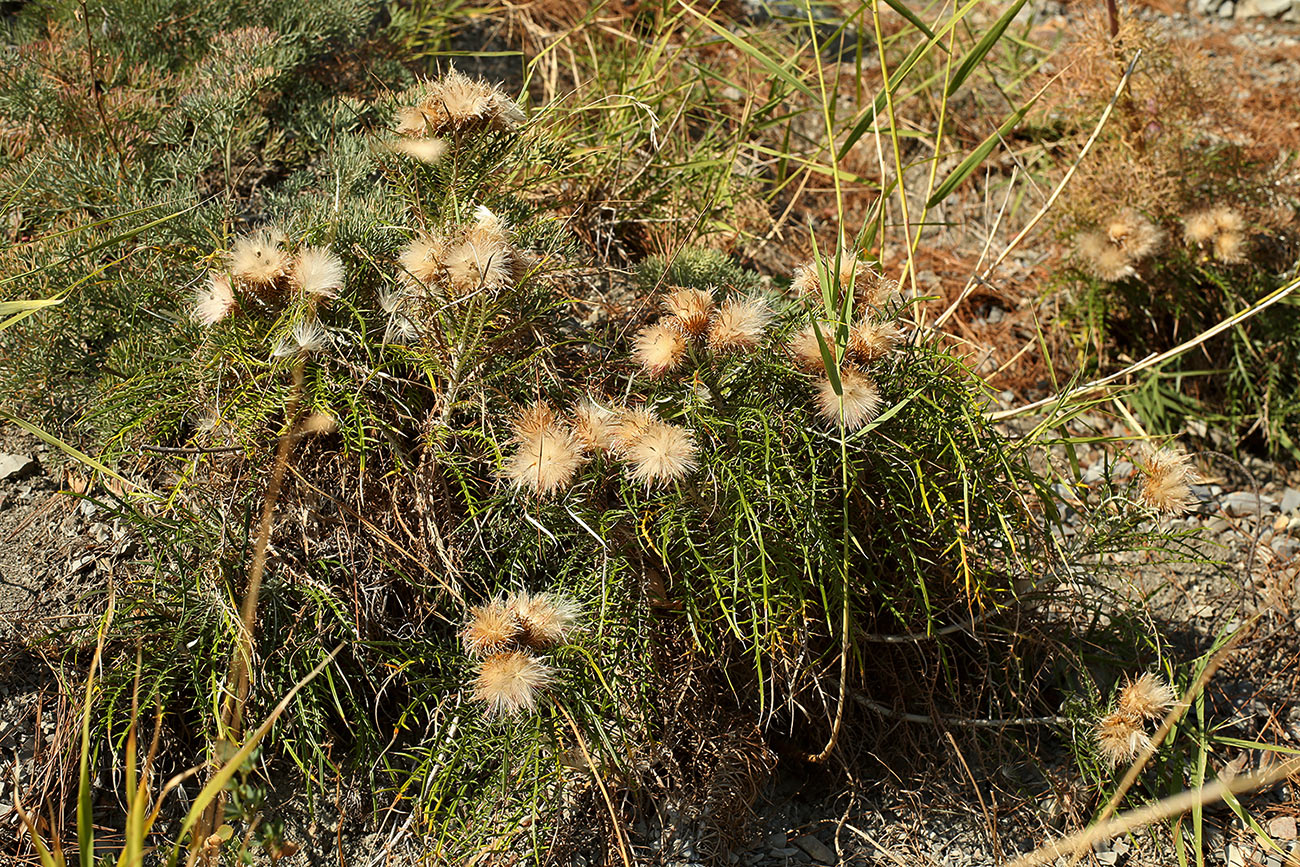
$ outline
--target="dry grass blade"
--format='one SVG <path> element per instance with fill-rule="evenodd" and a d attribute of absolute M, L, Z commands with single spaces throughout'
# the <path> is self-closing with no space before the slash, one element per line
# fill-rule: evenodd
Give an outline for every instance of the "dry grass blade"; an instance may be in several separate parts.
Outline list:
<path fill-rule="evenodd" d="M 1133 57 L 1123 75 L 1110 102 L 1103 112 L 1094 130 L 1082 149 L 1078 157 L 1067 171 L 1060 182 L 1037 213 L 1008 244 L 981 276 L 974 274 L 955 300 L 936 320 L 932 327 L 938 329 L 953 315 L 963 300 L 995 270 L 1020 243 L 1047 215 L 1099 137 L 1135 69 L 1141 54 L 1140 50 Z"/>
<path fill-rule="evenodd" d="M 1253 317 L 1292 294 L 1300 285 L 1300 279 L 1292 282 L 1276 290 L 1249 307 L 1227 318 L 1215 326 L 1162 353 L 1155 353 L 1121 370 L 1079 386 L 1019 407 L 999 411 L 987 415 L 990 421 L 999 421 L 1101 390 L 1114 383 L 1176 357 L 1204 343 L 1213 337 Z"/>
<path fill-rule="evenodd" d="M 1077 833 L 1050 843 L 1011 862 L 1009 867 L 1033 867 L 1050 863 L 1059 857 L 1070 856 L 1086 850 L 1098 842 L 1180 815 L 1196 807 L 1217 803 L 1229 795 L 1238 795 L 1267 787 L 1300 772 L 1300 757 L 1295 757 L 1266 770 L 1182 792 L 1150 805 L 1124 813 L 1109 821 L 1095 824 Z"/>

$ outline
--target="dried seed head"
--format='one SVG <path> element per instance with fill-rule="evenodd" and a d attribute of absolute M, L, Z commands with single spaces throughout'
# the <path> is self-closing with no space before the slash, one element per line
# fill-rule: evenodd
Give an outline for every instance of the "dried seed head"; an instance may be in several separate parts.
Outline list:
<path fill-rule="evenodd" d="M 278 281 L 286 274 L 289 264 L 288 255 L 280 248 L 282 237 L 276 230 L 261 230 L 237 239 L 228 256 L 231 275 L 257 292 L 264 292 L 275 287 Z"/>
<path fill-rule="evenodd" d="M 1124 211 L 1109 222 L 1106 227 L 1106 234 L 1112 244 L 1121 248 L 1131 263 L 1135 263 L 1147 257 L 1156 250 L 1164 234 L 1150 220 L 1130 209 Z"/>
<path fill-rule="evenodd" d="M 1209 216 L 1214 222 L 1217 231 L 1224 233 L 1241 233 L 1244 228 L 1244 221 L 1240 214 L 1232 209 L 1224 206 L 1220 206 L 1209 210 Z"/>
<path fill-rule="evenodd" d="M 416 136 L 423 135 L 427 127 L 427 122 L 423 112 L 417 106 L 398 108 L 395 117 L 395 130 L 398 134 L 406 136 Z"/>
<path fill-rule="evenodd" d="M 502 474 L 517 489 L 530 491 L 541 498 L 563 490 L 569 486 L 584 461 L 578 444 L 570 432 L 558 427 L 545 429 L 521 442 L 516 453 L 507 460 Z"/>
<path fill-rule="evenodd" d="M 652 411 L 644 407 L 626 408 L 617 413 L 612 433 L 613 451 L 621 456 L 625 456 L 627 448 L 643 434 L 657 424 L 661 423 L 661 419 Z"/>
<path fill-rule="evenodd" d="M 494 599 L 483 605 L 471 608 L 469 620 L 461 634 L 462 642 L 467 652 L 474 656 L 485 657 L 507 650 L 520 633 L 521 627 L 512 608 L 504 599 Z"/>
<path fill-rule="evenodd" d="M 273 349 L 272 356 L 278 358 L 296 356 L 305 356 L 320 351 L 328 341 L 328 334 L 318 321 L 311 319 L 302 319 L 295 323 L 289 334 L 282 337 Z"/>
<path fill-rule="evenodd" d="M 810 323 L 799 330 L 791 337 L 786 346 L 786 350 L 792 360 L 799 368 L 810 371 L 821 371 L 825 366 L 820 344 L 812 323 Z M 826 341 L 829 349 L 833 341 L 837 327 L 835 323 L 823 320 L 818 322 L 822 337 Z"/>
<path fill-rule="evenodd" d="M 764 299 L 755 297 L 747 299 L 729 299 L 720 306 L 708 331 L 708 345 L 714 353 L 749 351 L 757 347 L 771 318 L 771 311 Z"/>
<path fill-rule="evenodd" d="M 691 288 L 678 288 L 664 296 L 662 303 L 664 311 L 671 316 L 686 334 L 695 337 L 703 335 L 708 329 L 715 300 L 709 291 Z"/>
<path fill-rule="evenodd" d="M 225 275 L 217 272 L 210 272 L 206 283 L 197 290 L 192 301 L 191 316 L 198 322 L 206 326 L 211 326 L 224 319 L 238 308 L 238 302 L 229 278 Z"/>
<path fill-rule="evenodd" d="M 482 662 L 474 684 L 474 699 L 485 702 L 490 715 L 513 715 L 523 711 L 531 711 L 535 708 L 540 692 L 551 685 L 555 678 L 555 671 L 531 654 L 524 651 L 514 650 L 490 656 Z"/>
<path fill-rule="evenodd" d="M 1245 244 L 1243 237 L 1239 232 L 1222 232 L 1215 237 L 1213 248 L 1214 256 L 1217 260 L 1227 263 L 1238 263 L 1245 260 L 1244 250 Z"/>
<path fill-rule="evenodd" d="M 1169 685 L 1162 679 L 1150 673 L 1145 673 L 1136 679 L 1129 682 L 1120 693 L 1117 712 L 1142 719 L 1162 719 L 1175 702 L 1175 697 Z"/>
<path fill-rule="evenodd" d="M 448 282 L 454 294 L 461 295 L 481 289 L 493 291 L 509 288 L 512 284 L 511 249 L 509 243 L 503 238 L 489 233 L 471 232 L 462 243 L 448 253 L 445 260 L 445 268 Z"/>
<path fill-rule="evenodd" d="M 857 430 L 875 418 L 879 413 L 883 403 L 877 387 L 871 377 L 850 368 L 846 368 L 839 373 L 844 400 L 835 391 L 828 377 L 818 383 L 817 405 L 822 417 L 851 431 Z"/>
<path fill-rule="evenodd" d="M 1184 239 L 1191 244 L 1201 244 L 1212 239 L 1217 234 L 1218 229 L 1214 215 L 1211 211 L 1201 211 L 1188 215 L 1184 220 Z"/>
<path fill-rule="evenodd" d="M 686 349 L 685 341 L 680 331 L 661 320 L 658 324 L 645 327 L 639 331 L 633 343 L 633 355 L 636 361 L 650 377 L 657 378 L 674 369 L 682 362 Z"/>
<path fill-rule="evenodd" d="M 518 410 L 511 419 L 512 441 L 518 443 L 529 442 L 545 432 L 559 430 L 555 412 L 550 405 L 542 401 L 537 401 Z"/>
<path fill-rule="evenodd" d="M 648 488 L 655 486 L 665 486 L 686 476 L 698 466 L 698 447 L 691 432 L 682 427 L 657 420 L 650 424 L 620 450 L 622 454 L 630 464 L 630 475 L 636 481 L 642 483 Z"/>
<path fill-rule="evenodd" d="M 612 451 L 617 421 L 615 413 L 598 405 L 589 397 L 579 402 L 573 410 L 573 432 L 584 452 L 589 454 Z"/>
<path fill-rule="evenodd" d="M 533 649 L 545 649 L 565 643 L 574 631 L 580 612 L 579 606 L 570 598 L 562 594 L 547 592 L 535 594 L 520 591 L 509 598 L 507 603 L 521 627 L 519 642 Z"/>
<path fill-rule="evenodd" d="M 1098 279 L 1108 282 L 1117 282 L 1136 273 L 1129 256 L 1123 249 L 1110 241 L 1107 236 L 1099 232 L 1085 232 L 1079 234 L 1075 240 L 1076 247 L 1075 251 L 1085 271 Z"/>
<path fill-rule="evenodd" d="M 1139 496 L 1148 506 L 1162 513 L 1171 514 L 1183 512 L 1199 501 L 1190 491 L 1190 483 L 1195 482 L 1198 476 L 1190 465 L 1191 457 L 1174 448 L 1159 449 L 1148 446 L 1144 446 L 1141 467 L 1143 477 L 1139 490 Z"/>
<path fill-rule="evenodd" d="M 896 323 L 891 320 L 879 322 L 864 317 L 850 329 L 848 352 L 855 360 L 865 364 L 871 363 L 884 357 L 895 348 L 902 338 L 902 333 Z"/>
<path fill-rule="evenodd" d="M 1140 718 L 1127 714 L 1116 712 L 1103 717 L 1097 724 L 1094 732 L 1100 753 L 1112 768 L 1132 761 L 1143 751 L 1151 747 L 1152 743 L 1144 729 Z"/>
<path fill-rule="evenodd" d="M 300 291 L 307 295 L 319 298 L 335 298 L 344 284 L 345 270 L 342 260 L 326 248 L 308 247 L 300 251 L 294 263 L 293 274 L 294 283 Z"/>
<path fill-rule="evenodd" d="M 430 84 L 425 98 L 418 107 L 427 123 L 426 130 L 437 133 L 487 127 L 500 130 L 514 130 L 526 119 L 520 107 L 499 88 L 478 79 L 473 79 L 453 69 L 440 79 Z"/>
<path fill-rule="evenodd" d="M 444 242 L 425 233 L 419 233 L 399 254 L 398 261 L 402 272 L 421 284 L 426 286 L 435 281 L 441 273 L 443 265 L 442 260 L 445 250 Z"/>

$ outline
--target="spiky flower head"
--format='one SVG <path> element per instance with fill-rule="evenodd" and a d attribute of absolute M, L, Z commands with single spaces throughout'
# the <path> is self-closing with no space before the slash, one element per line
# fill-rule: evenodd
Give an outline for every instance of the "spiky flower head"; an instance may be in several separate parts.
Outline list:
<path fill-rule="evenodd" d="M 766 301 L 758 297 L 742 299 L 728 299 L 718 309 L 708 330 L 708 345 L 714 353 L 749 351 L 757 347 L 761 341 L 772 314 Z"/>
<path fill-rule="evenodd" d="M 512 286 L 513 272 L 511 263 L 512 251 L 508 242 L 505 238 L 495 234 L 482 232 L 470 232 L 461 243 L 447 254 L 444 264 L 448 282 L 455 295 L 462 295 L 478 290 L 496 291 Z"/>
<path fill-rule="evenodd" d="M 530 491 L 541 498 L 568 488 L 583 462 L 583 456 L 578 443 L 570 432 L 558 426 L 551 426 L 520 442 L 518 449 L 506 462 L 503 472 L 504 477 L 517 489 Z"/>
<path fill-rule="evenodd" d="M 191 315 L 197 321 L 206 326 L 211 326 L 224 319 L 238 308 L 238 302 L 229 278 L 225 275 L 217 272 L 210 272 L 207 281 L 196 292 L 193 299 Z"/>
<path fill-rule="evenodd" d="M 574 407 L 572 428 L 574 435 L 584 452 L 590 454 L 612 451 L 618 420 L 616 414 L 612 411 L 600 406 L 590 398 L 584 398 Z"/>
<path fill-rule="evenodd" d="M 1109 241 L 1114 245 L 1122 249 L 1132 264 L 1150 256 L 1157 248 L 1163 236 L 1163 232 L 1148 219 L 1132 209 L 1126 209 L 1111 219 L 1106 226 L 1106 234 Z"/>
<path fill-rule="evenodd" d="M 1139 490 L 1140 499 L 1158 512 L 1169 514 L 1180 513 L 1198 502 L 1189 486 L 1199 478 L 1190 463 L 1192 457 L 1173 447 L 1160 449 L 1147 445 L 1143 450 L 1141 465 L 1143 476 Z"/>
<path fill-rule="evenodd" d="M 653 378 L 657 378 L 679 366 L 684 356 L 686 349 L 685 340 L 680 330 L 662 320 L 658 323 L 641 329 L 637 334 L 633 342 L 633 357 L 646 373 Z"/>
<path fill-rule="evenodd" d="M 445 245 L 441 240 L 422 232 L 418 234 L 399 254 L 398 262 L 402 272 L 421 284 L 428 285 L 440 276 L 443 266 L 442 260 L 445 253 Z"/>
<path fill-rule="evenodd" d="M 288 256 L 281 247 L 283 237 L 278 231 L 263 229 L 237 239 L 228 255 L 229 268 L 233 277 L 258 292 L 264 292 L 275 287 L 278 281 L 286 275 L 289 265 Z"/>
<path fill-rule="evenodd" d="M 532 441 L 543 433 L 559 430 L 555 411 L 548 403 L 539 400 L 517 410 L 510 420 L 512 434 L 511 439 L 518 444 Z"/>
<path fill-rule="evenodd" d="M 648 488 L 655 486 L 665 486 L 686 476 L 698 466 L 698 447 L 691 432 L 685 428 L 655 419 L 621 449 L 622 454 L 630 464 L 630 475 L 636 481 L 642 483 Z"/>
<path fill-rule="evenodd" d="M 536 706 L 540 693 L 552 685 L 555 679 L 555 671 L 532 654 L 522 650 L 513 650 L 488 656 L 481 664 L 474 685 L 474 698 L 487 704 L 487 714 L 494 716 L 514 715 L 522 711 L 532 711 Z"/>
<path fill-rule="evenodd" d="M 293 275 L 294 283 L 302 293 L 319 298 L 335 298 L 344 284 L 345 272 L 342 260 L 327 248 L 313 247 L 306 247 L 299 252 L 293 265 Z"/>
<path fill-rule="evenodd" d="M 1102 718 L 1096 725 L 1094 733 L 1101 756 L 1107 761 L 1112 768 L 1132 761 L 1142 752 L 1152 747 L 1152 741 L 1144 729 L 1141 718 L 1117 711 Z"/>
<path fill-rule="evenodd" d="M 1245 244 L 1243 235 L 1238 232 L 1224 231 L 1217 235 L 1214 239 L 1213 249 L 1214 257 L 1221 262 L 1230 263 L 1238 263 L 1245 260 L 1244 250 Z"/>
<path fill-rule="evenodd" d="M 462 642 L 467 652 L 477 657 L 487 657 L 507 650 L 520 634 L 521 628 L 512 607 L 507 600 L 498 598 L 470 609 L 468 621 L 461 634 Z"/>
<path fill-rule="evenodd" d="M 508 597 L 507 604 L 520 626 L 519 642 L 533 649 L 545 649 L 565 643 L 573 632 L 581 612 L 576 602 L 566 595 L 552 592 L 535 593 L 519 592 Z"/>
<path fill-rule="evenodd" d="M 848 352 L 855 360 L 865 364 L 871 363 L 884 357 L 895 348 L 902 338 L 902 332 L 893 320 L 875 321 L 869 317 L 864 317 L 852 326 L 849 333 Z"/>
<path fill-rule="evenodd" d="M 875 382 L 867 375 L 851 368 L 845 368 L 839 373 L 843 396 L 837 394 L 829 378 L 823 379 L 818 383 L 817 405 L 822 417 L 851 431 L 857 430 L 875 418 L 879 413 L 883 402 Z"/>
<path fill-rule="evenodd" d="M 708 329 L 715 302 L 711 292 L 699 289 L 682 287 L 675 289 L 664 296 L 662 303 L 663 309 L 684 332 L 693 337 L 698 337 L 704 334 Z"/>
<path fill-rule="evenodd" d="M 1200 211 L 1184 217 L 1184 238 L 1188 243 L 1199 245 L 1211 240 L 1218 232 L 1218 228 L 1214 213 L 1210 211 Z"/>
<path fill-rule="evenodd" d="M 296 322 L 289 333 L 281 338 L 273 349 L 272 356 L 278 358 L 296 356 L 305 356 L 322 350 L 329 339 L 328 333 L 316 319 L 304 318 Z"/>
<path fill-rule="evenodd" d="M 395 114 L 395 131 L 399 134 L 405 136 L 418 136 L 423 134 L 427 127 L 427 120 L 422 110 L 415 106 L 400 107 Z"/>
<path fill-rule="evenodd" d="M 500 130 L 511 130 L 516 128 L 526 119 L 520 107 L 497 86 L 490 85 L 480 79 L 473 79 L 452 68 L 443 77 L 429 85 L 427 94 L 418 107 L 426 123 L 424 130 L 435 134 L 487 127 Z"/>
<path fill-rule="evenodd" d="M 1105 234 L 1095 231 L 1089 231 L 1078 234 L 1075 239 L 1075 252 L 1084 270 L 1096 278 L 1106 282 L 1116 282 L 1136 274 L 1130 257 L 1123 248 L 1111 242 Z"/>
<path fill-rule="evenodd" d="M 1217 231 L 1224 233 L 1241 233 L 1244 228 L 1244 220 L 1238 212 L 1226 206 L 1219 206 L 1209 210 L 1209 216 L 1214 222 Z"/>
<path fill-rule="evenodd" d="M 855 302 L 880 307 L 897 288 L 897 282 L 888 279 L 856 254 L 842 254 L 840 259 L 838 280 L 840 292 L 852 292 Z M 795 267 L 791 288 L 798 294 L 815 302 L 822 300 L 822 285 L 818 266 L 812 263 Z M 834 269 L 834 261 L 829 256 L 825 266 L 829 269 Z"/>
<path fill-rule="evenodd" d="M 612 432 L 613 451 L 621 456 L 626 456 L 626 450 L 647 431 L 662 421 L 657 414 L 644 406 L 634 408 L 624 408 L 617 413 Z"/>
<path fill-rule="evenodd" d="M 821 371 L 825 366 L 821 348 L 814 325 L 810 323 L 799 330 L 791 337 L 786 346 L 786 350 L 794 363 L 802 369 L 810 371 Z M 831 350 L 837 328 L 835 323 L 822 320 L 817 323 L 822 337 L 827 343 L 827 348 Z"/>
<path fill-rule="evenodd" d="M 1117 712 L 1142 719 L 1161 719 L 1175 703 L 1173 691 L 1165 680 L 1151 673 L 1147 672 L 1127 684 L 1120 693 Z"/>

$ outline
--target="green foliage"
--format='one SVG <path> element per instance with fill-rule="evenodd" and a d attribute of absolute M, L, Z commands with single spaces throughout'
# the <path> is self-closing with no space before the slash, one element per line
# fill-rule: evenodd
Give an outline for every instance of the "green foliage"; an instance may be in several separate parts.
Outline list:
<path fill-rule="evenodd" d="M 174 303 L 192 275 L 178 265 L 226 233 L 229 225 L 266 208 L 266 191 L 313 163 L 341 132 L 372 121 L 357 112 L 357 103 L 336 102 L 338 94 L 370 95 L 377 84 L 401 86 L 406 73 L 384 56 L 377 32 L 379 6 L 358 0 L 325 3 L 205 4 L 201 13 L 187 3 L 94 2 L 82 8 L 76 3 L 30 3 L 5 20 L 10 61 L 0 71 L 0 123 L 7 131 L 0 149 L 0 193 L 9 245 L 0 256 L 6 277 L 2 297 L 65 298 L 58 314 L 29 320 L 9 332 L 0 346 L 0 389 L 40 419 L 63 427 L 88 405 L 97 377 L 123 359 L 119 341 L 149 342 L 172 328 Z"/>

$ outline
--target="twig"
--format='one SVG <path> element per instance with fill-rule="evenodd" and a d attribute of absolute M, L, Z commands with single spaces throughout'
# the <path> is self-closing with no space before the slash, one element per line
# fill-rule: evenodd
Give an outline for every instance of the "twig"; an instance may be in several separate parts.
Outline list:
<path fill-rule="evenodd" d="M 971 783 L 976 795 L 986 822 L 990 839 L 990 843 L 996 853 L 997 860 L 1002 860 L 1002 849 L 993 816 L 988 809 L 978 783 L 958 746 L 957 742 L 950 731 L 944 733 L 956 754 Z"/>
<path fill-rule="evenodd" d="M 574 720 L 562 703 L 558 699 L 553 699 L 554 704 L 563 716 L 575 735 L 578 745 L 589 768 L 597 784 L 609 812 L 619 851 L 624 867 L 633 867 L 623 833 L 622 822 L 613 804 L 612 800 L 591 756 L 579 729 Z"/>
<path fill-rule="evenodd" d="M 1052 716 L 986 719 L 972 719 L 957 717 L 923 715 L 895 710 L 856 693 L 853 698 L 860 704 L 878 714 L 911 723 L 930 725 L 995 729 L 1023 726 L 1048 725 L 1068 725 L 1073 722 L 1065 716 Z"/>

